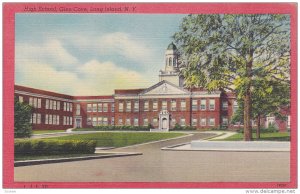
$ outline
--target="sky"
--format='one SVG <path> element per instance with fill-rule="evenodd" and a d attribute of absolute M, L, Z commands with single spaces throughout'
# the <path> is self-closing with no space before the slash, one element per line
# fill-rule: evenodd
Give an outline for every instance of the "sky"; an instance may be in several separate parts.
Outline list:
<path fill-rule="evenodd" d="M 164 54 L 167 47 L 172 41 L 172 35 L 177 31 L 184 15 L 176 14 L 33 14 L 23 13 L 16 15 L 15 33 L 16 37 L 15 42 L 15 84 L 72 95 L 112 95 L 115 89 L 124 89 L 147 88 L 158 82 L 158 71 L 164 67 Z"/>

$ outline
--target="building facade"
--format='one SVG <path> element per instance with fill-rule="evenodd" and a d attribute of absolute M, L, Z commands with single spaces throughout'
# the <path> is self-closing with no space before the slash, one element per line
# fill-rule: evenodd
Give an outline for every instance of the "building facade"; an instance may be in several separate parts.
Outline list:
<path fill-rule="evenodd" d="M 114 94 L 110 96 L 73 96 L 42 90 L 21 86 L 15 85 L 15 97 L 21 102 L 27 103 L 33 107 L 33 113 L 31 119 L 33 129 L 55 129 L 84 128 L 113 125 L 120 126 L 147 126 L 150 124 L 155 128 L 166 130 L 173 128 L 176 124 L 183 126 L 192 126 L 199 129 L 212 128 L 242 127 L 238 124 L 231 124 L 231 119 L 238 106 L 237 102 L 233 94 L 219 91 L 209 92 L 204 89 L 197 88 L 189 90 L 183 87 L 183 78 L 179 76 L 178 63 L 178 56 L 176 47 L 172 42 L 167 48 L 165 55 L 165 68 L 159 72 L 159 83 L 148 88 L 140 89 L 115 90 Z M 285 109 L 285 114 L 288 117 L 287 121 L 281 121 L 274 117 L 266 117 L 263 122 L 267 128 L 270 124 L 274 124 L 282 131 L 286 130 L 289 126 L 290 120 L 289 111 Z"/>

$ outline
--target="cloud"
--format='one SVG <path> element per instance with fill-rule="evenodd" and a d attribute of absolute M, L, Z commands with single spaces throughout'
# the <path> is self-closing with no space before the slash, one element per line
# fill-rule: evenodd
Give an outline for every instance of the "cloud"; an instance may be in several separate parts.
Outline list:
<path fill-rule="evenodd" d="M 84 37 L 77 34 L 70 35 L 69 39 L 63 39 L 55 38 L 52 40 L 47 40 L 38 44 L 20 43 L 16 43 L 16 84 L 68 94 L 73 95 L 112 95 L 115 89 L 124 89 L 145 88 L 155 83 L 153 72 L 147 70 L 143 71 L 139 66 L 132 65 L 131 68 L 117 61 L 108 58 L 104 59 L 101 56 L 116 56 L 120 55 L 124 57 L 124 62 L 130 60 L 135 61 L 141 66 L 146 64 L 154 58 L 151 49 L 147 48 L 146 44 L 136 39 L 132 39 L 127 33 L 115 32 L 117 33 L 106 34 L 97 38 L 91 37 Z M 82 48 L 87 49 L 88 53 L 102 53 L 100 56 L 93 54 L 89 55 L 84 55 L 84 60 L 81 56 Z M 69 48 L 75 49 L 78 54 L 76 57 L 71 54 Z M 75 35 L 76 37 L 71 44 L 71 40 Z"/>
<path fill-rule="evenodd" d="M 142 88 L 146 85 L 153 84 L 142 75 L 135 71 L 125 69 L 118 66 L 111 62 L 104 62 L 102 63 L 96 60 L 92 60 L 75 69 L 73 72 L 57 70 L 50 65 L 45 63 L 38 63 L 36 62 L 26 63 L 19 67 L 16 73 L 16 83 L 22 85 L 48 90 L 71 95 L 111 95 L 114 93 L 114 89 L 119 89 Z M 22 81 L 19 80 L 20 77 Z"/>
<path fill-rule="evenodd" d="M 29 61 L 33 61 L 38 62 L 47 63 L 57 67 L 66 67 L 74 64 L 78 62 L 77 58 L 70 54 L 67 49 L 64 48 L 62 43 L 58 40 L 56 39 L 52 39 L 54 40 L 47 40 L 41 44 L 18 43 L 16 45 L 16 61 L 19 63 L 25 63 Z"/>
<path fill-rule="evenodd" d="M 153 51 L 149 48 L 147 46 L 142 40 L 136 39 L 131 38 L 128 34 L 120 32 L 113 32 L 115 33 L 106 34 L 100 37 L 99 38 L 99 47 L 101 52 L 117 53 L 118 54 L 137 62 L 144 63 L 146 59 L 147 60 L 148 60 L 154 56 Z"/>

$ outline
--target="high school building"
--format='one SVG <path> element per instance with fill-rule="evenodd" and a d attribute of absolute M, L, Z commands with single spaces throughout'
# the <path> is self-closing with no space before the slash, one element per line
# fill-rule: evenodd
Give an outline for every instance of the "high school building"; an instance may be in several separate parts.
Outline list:
<path fill-rule="evenodd" d="M 82 128 L 104 125 L 130 126 L 147 126 L 150 124 L 155 128 L 166 130 L 172 128 L 177 124 L 184 126 L 193 126 L 197 128 L 240 127 L 238 123 L 234 124 L 230 122 L 232 117 L 238 106 L 233 94 L 219 91 L 209 92 L 203 89 L 195 89 L 189 90 L 183 87 L 184 79 L 179 75 L 178 64 L 178 53 L 175 45 L 172 42 L 168 47 L 165 54 L 165 62 L 164 69 L 159 72 L 159 82 L 151 87 L 143 89 L 137 89 L 115 90 L 114 94 L 110 96 L 73 96 L 16 85 L 15 86 L 15 95 L 19 101 L 30 104 L 33 108 L 33 113 L 31 119 L 33 129 L 53 129 Z M 263 119 L 263 124 L 267 127 L 271 124 L 273 124 L 283 131 L 290 127 L 290 120 L 289 111 L 286 109 L 287 121 L 283 121 L 271 116 Z"/>

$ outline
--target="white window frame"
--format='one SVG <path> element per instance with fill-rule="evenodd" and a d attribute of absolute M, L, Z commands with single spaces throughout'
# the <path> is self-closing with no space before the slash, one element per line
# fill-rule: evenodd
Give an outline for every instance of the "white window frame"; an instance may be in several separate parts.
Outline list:
<path fill-rule="evenodd" d="M 215 99 L 209 99 L 209 110 L 215 110 Z"/>
<path fill-rule="evenodd" d="M 206 110 L 206 106 L 207 100 L 205 99 L 201 99 L 200 102 L 200 110 Z"/>

